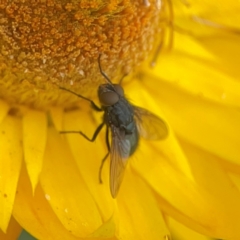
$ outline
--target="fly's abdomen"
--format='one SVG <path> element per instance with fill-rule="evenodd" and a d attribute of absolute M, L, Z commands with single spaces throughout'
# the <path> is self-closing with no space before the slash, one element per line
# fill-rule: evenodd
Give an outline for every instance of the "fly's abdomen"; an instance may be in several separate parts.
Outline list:
<path fill-rule="evenodd" d="M 136 126 L 135 122 L 133 120 L 133 122 L 129 124 L 128 129 L 131 129 L 131 134 L 125 135 L 125 138 L 129 140 L 130 146 L 130 151 L 129 156 L 130 156 L 136 151 L 138 144 L 139 140 L 139 136 Z"/>

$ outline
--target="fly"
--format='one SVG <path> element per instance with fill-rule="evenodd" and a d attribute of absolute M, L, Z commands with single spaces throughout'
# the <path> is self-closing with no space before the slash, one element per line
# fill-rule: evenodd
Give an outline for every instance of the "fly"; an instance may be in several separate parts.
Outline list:
<path fill-rule="evenodd" d="M 102 107 L 99 107 L 91 100 L 70 90 L 63 87 L 58 87 L 61 89 L 69 92 L 89 102 L 90 102 L 92 108 L 97 111 L 104 111 L 102 123 L 98 126 L 91 139 L 80 131 L 62 131 L 59 133 L 78 133 L 89 141 L 93 142 L 96 138 L 103 127 L 106 125 L 106 143 L 108 152 L 102 161 L 99 171 L 99 181 L 102 182 L 101 177 L 101 172 L 105 161 L 110 153 L 110 189 L 112 197 L 115 198 L 119 190 L 124 174 L 129 157 L 136 151 L 139 141 L 140 136 L 148 140 L 161 140 L 167 137 L 168 133 L 168 128 L 164 120 L 145 109 L 136 106 L 130 103 L 125 97 L 123 88 L 118 84 L 113 84 L 106 74 L 102 70 L 100 62 L 100 55 L 98 61 L 99 68 L 101 75 L 105 78 L 106 82 L 105 84 L 101 84 L 98 89 L 98 97 Z M 111 134 L 111 142 L 109 135 L 109 130 Z"/>

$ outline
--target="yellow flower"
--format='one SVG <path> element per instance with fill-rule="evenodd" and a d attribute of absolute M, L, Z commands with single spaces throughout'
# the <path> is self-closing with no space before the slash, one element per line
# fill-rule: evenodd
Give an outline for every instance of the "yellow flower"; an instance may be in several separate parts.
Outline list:
<path fill-rule="evenodd" d="M 3 1 L 0 5 L 0 71 L 0 121 L 0 239 L 16 239 L 23 227 L 38 239 L 145 239 L 200 239 L 220 238 L 232 240 L 239 239 L 238 222 L 240 218 L 239 136 L 240 128 L 239 97 L 240 87 L 238 79 L 239 73 L 239 2 L 231 0 L 228 4 L 214 0 L 210 3 L 199 1 L 129 1 L 73 1 L 68 3 L 53 1 L 28 2 L 15 0 L 10 3 Z M 100 134 L 93 144 L 78 134 L 58 134 L 62 129 L 82 131 L 89 137 L 101 122 L 101 114 L 93 111 L 88 102 L 58 88 L 63 86 L 96 102 L 97 87 L 104 82 L 97 64 L 98 54 L 102 53 L 101 64 L 107 75 L 116 82 L 126 73 L 133 72 L 139 63 L 147 57 L 154 46 L 163 47 L 155 68 L 149 68 L 150 59 L 130 77 L 123 81 L 125 92 L 132 102 L 153 112 L 168 122 L 169 132 L 167 140 L 156 142 L 141 140 L 138 148 L 129 162 L 120 191 L 116 199 L 112 199 L 109 188 L 109 162 L 104 165 L 102 174 L 103 184 L 98 183 L 98 173 L 100 164 L 107 151 L 104 133 Z M 167 35 L 166 27 L 171 24 L 174 31 L 173 45 L 170 52 L 165 50 L 171 40 L 171 34 Z M 174 12 L 172 19 L 171 10 L 172 3 Z"/>

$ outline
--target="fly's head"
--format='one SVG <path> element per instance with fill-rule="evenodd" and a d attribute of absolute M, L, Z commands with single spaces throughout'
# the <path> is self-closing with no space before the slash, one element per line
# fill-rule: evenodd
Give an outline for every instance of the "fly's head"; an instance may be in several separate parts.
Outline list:
<path fill-rule="evenodd" d="M 117 103 L 121 97 L 124 97 L 124 91 L 122 87 L 118 84 L 103 84 L 99 86 L 98 90 L 98 94 L 99 100 L 102 106 L 104 107 L 111 106 Z"/>

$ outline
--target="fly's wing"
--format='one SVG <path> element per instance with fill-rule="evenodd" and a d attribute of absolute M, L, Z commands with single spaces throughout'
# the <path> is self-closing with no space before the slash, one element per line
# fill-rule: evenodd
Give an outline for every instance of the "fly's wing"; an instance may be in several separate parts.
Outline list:
<path fill-rule="evenodd" d="M 110 188 L 112 197 L 115 198 L 119 190 L 124 174 L 128 158 L 130 154 L 131 144 L 129 140 L 125 137 L 125 133 L 123 132 L 119 129 L 113 126 L 112 128 L 111 126 L 112 134 L 112 138 L 110 154 Z"/>
<path fill-rule="evenodd" d="M 166 138 L 168 134 L 168 128 L 166 122 L 162 119 L 150 112 L 145 109 L 135 106 L 134 107 L 134 116 L 139 134 L 144 138 L 148 140 L 161 140 Z"/>

